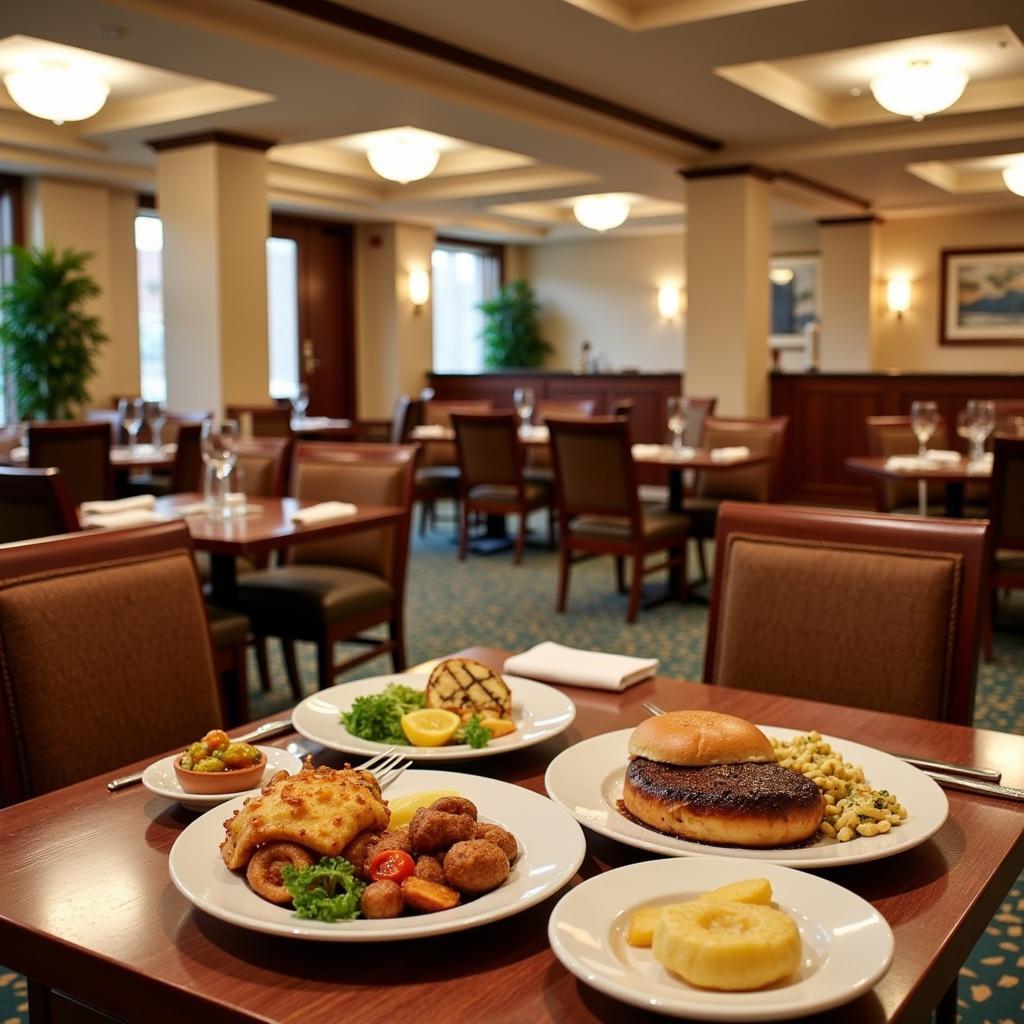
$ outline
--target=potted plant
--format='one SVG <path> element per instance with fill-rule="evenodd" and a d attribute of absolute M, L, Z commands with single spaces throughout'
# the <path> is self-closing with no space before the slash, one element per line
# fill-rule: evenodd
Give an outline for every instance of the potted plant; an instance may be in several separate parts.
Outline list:
<path fill-rule="evenodd" d="M 84 268 L 94 254 L 68 249 L 59 252 L 52 246 L 29 250 L 15 245 L 7 250 L 13 260 L 13 278 L 0 288 L 0 341 L 8 374 L 12 377 L 19 419 L 72 419 L 89 400 L 87 382 L 95 371 L 95 356 L 106 339 L 99 318 L 86 312 L 86 303 L 100 294 L 100 288 Z"/>
<path fill-rule="evenodd" d="M 538 320 L 539 307 L 530 284 L 521 278 L 508 283 L 492 298 L 479 304 L 485 318 L 483 333 L 485 367 L 490 369 L 539 367 L 545 356 L 552 351 L 552 346 L 541 337 Z"/>

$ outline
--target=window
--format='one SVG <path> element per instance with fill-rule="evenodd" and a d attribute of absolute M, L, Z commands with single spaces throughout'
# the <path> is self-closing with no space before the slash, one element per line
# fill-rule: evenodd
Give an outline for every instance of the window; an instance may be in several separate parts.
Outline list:
<path fill-rule="evenodd" d="M 477 372 L 483 369 L 483 348 L 482 343 L 483 315 L 478 307 L 480 303 L 494 296 L 501 287 L 501 247 L 442 241 L 432 254 L 433 292 L 433 369 L 438 372 Z"/>
<path fill-rule="evenodd" d="M 162 257 L 163 240 L 162 223 L 156 215 L 141 213 L 135 218 L 135 240 L 137 256 L 140 366 L 140 393 L 146 401 L 163 402 L 167 399 L 165 356 L 165 335 L 163 302 Z"/>
<path fill-rule="evenodd" d="M 13 259 L 6 249 L 11 245 L 21 243 L 21 181 L 17 178 L 0 175 L 0 286 L 11 282 L 13 275 Z M 0 422 L 5 423 L 16 418 L 16 409 L 13 377 L 7 374 L 2 352 L 0 352 Z"/>
<path fill-rule="evenodd" d="M 272 398 L 293 398 L 298 394 L 299 385 L 298 246 L 296 241 L 290 238 L 272 237 L 267 239 L 267 276 L 269 355 L 269 392 Z"/>
<path fill-rule="evenodd" d="M 820 260 L 816 255 L 802 256 L 777 256 L 770 260 L 769 277 L 771 293 L 771 317 L 770 334 L 773 347 L 803 346 L 805 342 L 803 333 L 808 324 L 818 319 L 819 299 L 818 295 Z"/>

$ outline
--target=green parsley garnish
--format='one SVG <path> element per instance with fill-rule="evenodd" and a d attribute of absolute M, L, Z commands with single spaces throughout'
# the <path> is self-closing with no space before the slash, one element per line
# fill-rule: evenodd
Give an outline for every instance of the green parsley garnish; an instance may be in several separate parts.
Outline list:
<path fill-rule="evenodd" d="M 425 707 L 425 697 L 424 693 L 397 683 L 391 683 L 380 694 L 357 697 L 354 701 L 350 712 L 341 712 L 340 721 L 351 734 L 367 740 L 389 744 L 409 745 L 401 726 L 401 719 L 404 714 Z"/>
<path fill-rule="evenodd" d="M 283 882 L 293 898 L 296 916 L 303 919 L 331 922 L 358 918 L 361 897 L 366 885 L 356 877 L 353 865 L 343 857 L 324 857 L 317 864 L 297 870 L 289 864 L 282 867 L 281 872 Z"/>
<path fill-rule="evenodd" d="M 492 737 L 491 730 L 482 724 L 478 716 L 473 714 L 463 728 L 463 740 L 471 747 L 477 749 L 485 747 Z"/>

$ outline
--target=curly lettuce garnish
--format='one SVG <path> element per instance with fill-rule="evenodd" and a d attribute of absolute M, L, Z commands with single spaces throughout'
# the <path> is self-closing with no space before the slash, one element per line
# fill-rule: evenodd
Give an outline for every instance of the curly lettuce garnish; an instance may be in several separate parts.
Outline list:
<path fill-rule="evenodd" d="M 355 876 L 355 869 L 349 861 L 341 857 L 324 857 L 317 864 L 297 870 L 292 864 L 284 865 L 281 870 L 282 880 L 293 898 L 296 916 L 303 919 L 331 922 L 358 918 L 361 898 L 366 885 Z"/>

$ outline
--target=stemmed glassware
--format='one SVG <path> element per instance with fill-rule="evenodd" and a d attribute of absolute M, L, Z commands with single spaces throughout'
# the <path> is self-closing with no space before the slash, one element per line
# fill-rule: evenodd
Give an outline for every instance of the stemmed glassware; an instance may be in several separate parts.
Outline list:
<path fill-rule="evenodd" d="M 117 404 L 123 428 L 129 436 L 129 448 L 133 453 L 136 447 L 137 436 L 144 421 L 145 403 L 141 397 L 122 397 Z"/>
<path fill-rule="evenodd" d="M 958 417 L 958 433 L 969 438 L 971 446 L 970 459 L 974 463 L 984 457 L 986 440 L 995 428 L 996 418 L 994 402 L 987 400 L 969 400 L 965 409 Z"/>
<path fill-rule="evenodd" d="M 298 419 L 304 417 L 310 401 L 308 384 L 300 382 L 296 395 L 290 399 L 293 414 L 293 418 Z"/>
<path fill-rule="evenodd" d="M 686 430 L 689 411 L 689 402 L 687 398 L 680 396 L 670 396 L 667 401 L 668 428 L 672 436 L 672 451 L 677 452 L 682 451 L 684 435 Z"/>
<path fill-rule="evenodd" d="M 156 449 L 160 449 L 162 430 L 166 422 L 166 407 L 164 402 L 147 402 L 145 418 L 150 430 L 151 444 Z"/>
<path fill-rule="evenodd" d="M 522 387 L 514 389 L 513 401 L 515 409 L 520 421 L 521 428 L 527 426 L 530 422 L 535 406 L 535 393 L 533 389 L 528 387 Z"/>
<path fill-rule="evenodd" d="M 211 516 L 222 518 L 231 514 L 227 497 L 230 476 L 238 457 L 237 444 L 239 437 L 238 422 L 232 419 L 210 418 L 203 422 L 201 434 L 201 455 L 207 470 L 206 477 L 207 489 L 206 499 Z"/>
<path fill-rule="evenodd" d="M 919 456 L 925 456 L 927 452 L 927 444 L 939 427 L 939 415 L 936 401 L 914 401 L 911 408 L 911 426 L 919 444 Z"/>

